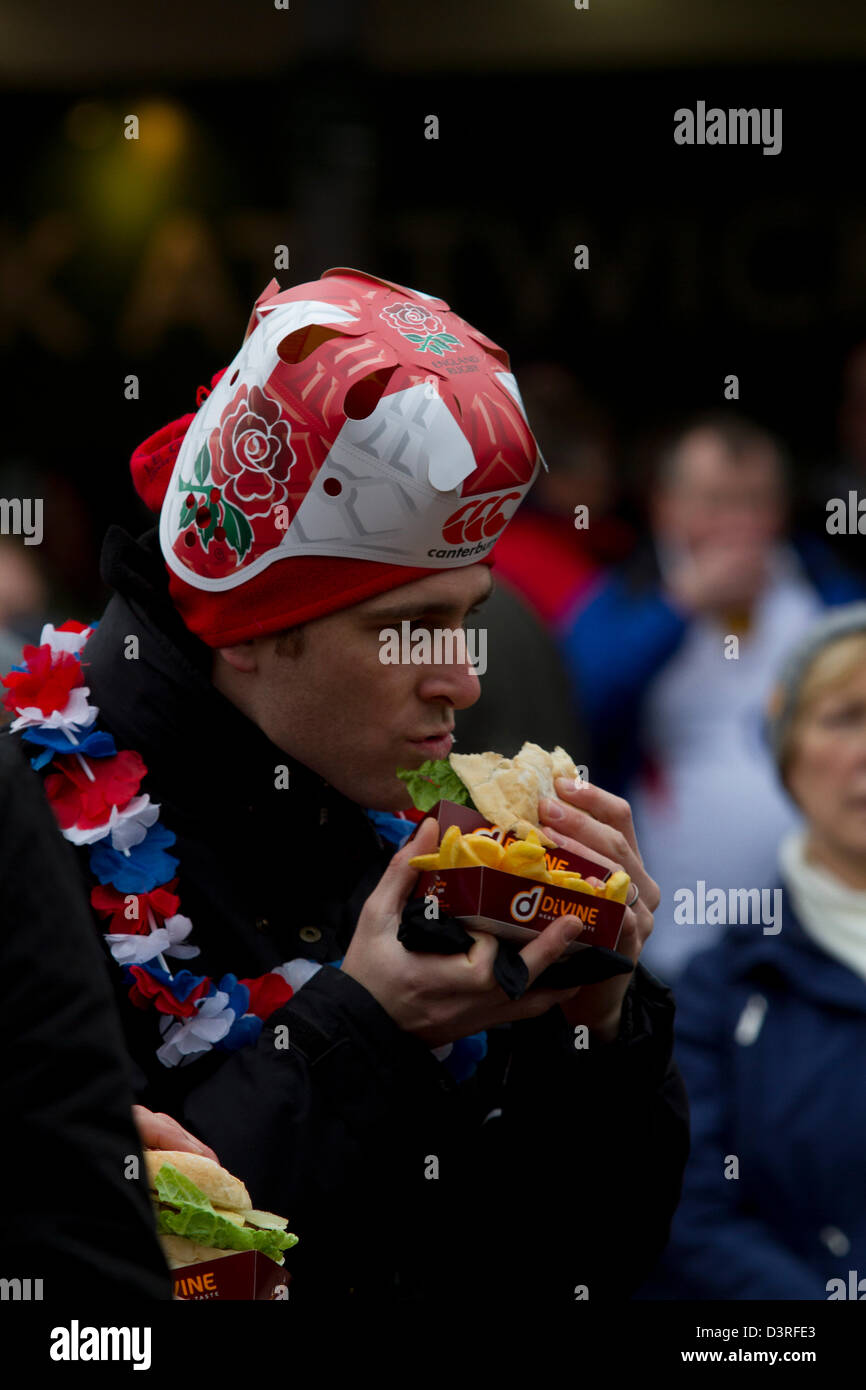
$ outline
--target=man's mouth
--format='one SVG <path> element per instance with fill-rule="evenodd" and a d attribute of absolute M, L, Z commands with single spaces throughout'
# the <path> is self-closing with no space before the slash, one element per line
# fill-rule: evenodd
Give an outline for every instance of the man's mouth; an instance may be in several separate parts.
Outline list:
<path fill-rule="evenodd" d="M 411 745 L 424 752 L 428 758 L 443 759 L 447 757 L 450 752 L 454 742 L 453 735 L 450 730 L 418 738 L 414 738 L 407 740 Z"/>

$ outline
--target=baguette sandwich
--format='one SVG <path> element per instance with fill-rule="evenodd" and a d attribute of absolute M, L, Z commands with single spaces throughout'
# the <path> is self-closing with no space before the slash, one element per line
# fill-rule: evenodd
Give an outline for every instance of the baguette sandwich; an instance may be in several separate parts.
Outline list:
<path fill-rule="evenodd" d="M 541 828 L 538 807 L 541 798 L 556 798 L 555 779 L 560 776 L 577 782 L 579 776 L 577 767 L 567 752 L 559 745 L 550 753 L 533 742 L 526 742 L 512 759 L 493 752 L 474 754 L 450 754 L 447 759 L 429 760 L 414 770 L 399 770 L 397 776 L 406 783 L 416 808 L 425 811 L 443 799 L 471 805 L 492 824 L 519 839 L 525 839 L 534 830 L 543 846 L 552 847 L 554 843 Z"/>

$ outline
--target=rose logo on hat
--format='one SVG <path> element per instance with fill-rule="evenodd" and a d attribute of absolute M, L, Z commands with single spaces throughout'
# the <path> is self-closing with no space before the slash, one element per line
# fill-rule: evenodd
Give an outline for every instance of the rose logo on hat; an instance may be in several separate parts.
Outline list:
<path fill-rule="evenodd" d="M 179 518 L 179 530 L 188 549 L 199 543 L 204 550 L 214 562 L 231 561 L 225 546 L 230 546 L 242 560 L 254 540 L 250 518 L 270 515 L 274 507 L 285 502 L 288 495 L 285 485 L 296 457 L 289 441 L 290 429 L 276 402 L 268 399 L 259 387 L 244 384 L 223 411 L 219 421 L 195 458 L 193 479 L 178 478 L 178 490 L 186 494 Z"/>
<path fill-rule="evenodd" d="M 290 427 L 277 402 L 267 397 L 257 384 L 248 389 L 244 384 L 223 413 L 218 427 L 211 432 L 210 443 L 214 477 L 223 487 L 223 493 L 228 502 L 248 517 L 269 515 L 274 506 L 284 502 L 287 496 L 286 482 L 296 457 L 289 441 Z"/>
<path fill-rule="evenodd" d="M 462 346 L 461 340 L 446 331 L 445 326 L 440 317 L 421 305 L 407 301 L 394 303 L 383 308 L 379 316 L 399 332 L 409 341 L 414 343 L 418 352 L 430 351 L 439 355 L 455 351 L 456 347 Z"/>

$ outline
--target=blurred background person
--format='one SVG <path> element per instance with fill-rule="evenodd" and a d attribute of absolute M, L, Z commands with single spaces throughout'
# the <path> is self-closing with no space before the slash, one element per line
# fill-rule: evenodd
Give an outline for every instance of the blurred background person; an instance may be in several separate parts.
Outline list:
<path fill-rule="evenodd" d="M 531 492 L 496 547 L 496 572 L 517 590 L 551 630 L 588 590 L 604 564 L 618 560 L 632 547 L 634 534 L 627 522 L 613 511 L 617 496 L 615 431 L 605 414 L 584 389 L 575 374 L 561 364 L 536 362 L 519 369 L 520 392 L 546 463 Z M 578 507 L 587 509 L 584 516 L 575 516 Z"/>
<path fill-rule="evenodd" d="M 864 595 L 863 583 L 838 566 L 828 548 L 815 538 L 786 538 L 787 491 L 783 456 L 773 437 L 748 421 L 721 414 L 702 417 L 682 430 L 661 454 L 649 501 L 649 536 L 631 559 L 600 582 L 593 596 L 562 628 L 562 647 L 590 733 L 589 779 L 629 797 L 642 847 L 663 893 L 646 962 L 660 977 L 673 982 L 693 950 L 711 944 L 723 927 L 675 923 L 675 891 L 703 880 L 708 888 L 768 887 L 775 877 L 775 851 L 780 835 L 794 824 L 795 813 L 779 789 L 761 735 L 761 716 L 778 662 L 825 605 L 845 602 Z"/>
<path fill-rule="evenodd" d="M 866 1273 L 866 1073 L 862 1064 L 866 1045 L 866 602 L 829 613 L 816 624 L 789 659 L 774 697 L 771 736 L 781 780 L 804 818 L 804 826 L 783 836 L 778 854 L 784 913 L 781 932 L 765 935 L 759 925 L 732 927 L 720 943 L 692 960 L 677 989 L 676 1051 L 691 1101 L 692 1149 L 669 1247 L 641 1298 L 718 1299 L 863 1299 L 866 1283 L 851 1289 Z"/>
<path fill-rule="evenodd" d="M 0 461 L 0 652 L 0 668 L 4 671 L 20 661 L 24 643 L 38 644 L 42 627 L 52 613 L 68 606 L 70 611 L 92 600 L 94 590 L 89 578 L 96 546 L 94 532 L 77 480 L 24 456 Z M 20 535 L 15 529 L 22 517 L 27 519 Z M 0 713 L 0 724 L 8 722 L 5 710 Z M 2 322 L 2 298 L 0 294 L 0 318 Z"/>
<path fill-rule="evenodd" d="M 23 643 L 37 640 L 46 604 L 47 590 L 35 548 L 28 547 L 16 537 L 0 536 L 0 668 L 4 671 L 20 661 Z M 0 721 L 5 722 L 5 710 Z"/>

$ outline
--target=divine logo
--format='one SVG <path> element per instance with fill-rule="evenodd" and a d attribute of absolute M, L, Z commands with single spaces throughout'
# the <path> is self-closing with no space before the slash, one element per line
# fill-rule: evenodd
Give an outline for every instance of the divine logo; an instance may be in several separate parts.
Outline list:
<path fill-rule="evenodd" d="M 763 155 L 776 155 L 782 151 L 782 108 L 723 109 L 712 107 L 708 109 L 704 101 L 698 101 L 694 112 L 689 108 L 680 108 L 674 114 L 675 127 L 673 140 L 680 145 L 725 145 L 763 145 Z"/>
<path fill-rule="evenodd" d="M 537 914 L 544 888 L 540 886 L 527 891 L 516 894 L 510 903 L 510 911 L 514 920 L 521 922 L 531 921 Z"/>

